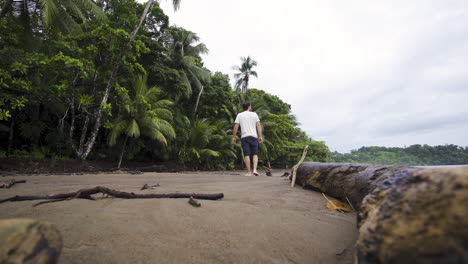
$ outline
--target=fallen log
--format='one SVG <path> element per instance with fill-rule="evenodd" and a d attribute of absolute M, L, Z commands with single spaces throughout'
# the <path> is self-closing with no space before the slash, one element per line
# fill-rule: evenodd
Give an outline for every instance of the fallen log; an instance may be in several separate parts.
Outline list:
<path fill-rule="evenodd" d="M 385 166 L 361 164 L 313 163 L 309 162 L 303 164 L 297 171 L 297 183 L 306 188 L 321 191 L 344 201 L 348 198 L 354 207 L 359 211 L 357 224 L 359 231 L 358 241 L 356 242 L 358 263 L 468 263 L 468 208 L 468 168 L 432 169 L 398 166 Z"/>
<path fill-rule="evenodd" d="M 157 194 L 138 194 L 119 191 L 110 189 L 106 187 L 98 186 L 93 188 L 87 189 L 82 189 L 78 191 L 69 193 L 64 193 L 52 195 L 42 196 L 14 196 L 0 201 L 0 203 L 9 202 L 35 200 L 52 200 L 48 202 L 52 202 L 55 202 L 77 198 L 94 200 L 91 195 L 99 193 L 105 194 L 109 196 L 117 198 L 130 199 L 140 199 L 163 198 L 188 198 L 192 197 L 196 199 L 212 200 L 216 200 L 224 198 L 224 193 L 207 194 L 187 193 L 179 193 Z M 47 202 L 41 202 L 32 206 L 36 206 Z"/>
<path fill-rule="evenodd" d="M 62 240 L 58 229 L 51 223 L 30 219 L 5 219 L 0 221 L 0 263 L 57 263 L 62 247 Z"/>

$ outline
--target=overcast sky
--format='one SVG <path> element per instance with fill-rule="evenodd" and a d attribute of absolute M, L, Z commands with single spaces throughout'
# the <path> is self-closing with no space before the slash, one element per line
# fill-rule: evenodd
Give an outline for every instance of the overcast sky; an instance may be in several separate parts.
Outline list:
<path fill-rule="evenodd" d="M 172 23 L 197 33 L 211 52 L 202 58 L 207 68 L 229 74 L 233 83 L 233 65 L 239 65 L 241 56 L 249 56 L 258 61 L 257 71 L 258 79 L 252 78 L 249 87 L 261 89 L 278 96 L 292 106 L 292 112 L 300 123 L 300 127 L 313 139 L 325 141 L 332 151 L 346 152 L 365 146 L 408 146 L 414 144 L 427 144 L 432 145 L 455 144 L 468 147 L 468 0 L 353 0 L 292 0 L 288 1 L 264 0 L 182 0 L 180 11 L 174 13 L 170 1 L 160 3 Z"/>

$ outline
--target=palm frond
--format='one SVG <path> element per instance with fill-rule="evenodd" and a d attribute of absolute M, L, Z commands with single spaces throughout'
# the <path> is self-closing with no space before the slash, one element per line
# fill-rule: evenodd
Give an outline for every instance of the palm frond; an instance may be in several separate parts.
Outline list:
<path fill-rule="evenodd" d="M 167 109 L 163 108 L 157 108 L 152 111 L 155 112 L 157 116 L 157 118 L 165 120 L 171 120 L 173 119 L 173 115 L 171 111 Z"/>
<path fill-rule="evenodd" d="M 140 135 L 140 129 L 138 123 L 137 124 L 136 120 L 131 120 L 129 125 L 126 130 L 126 134 L 130 137 L 138 138 Z"/>
<path fill-rule="evenodd" d="M 217 151 L 216 151 L 209 149 L 202 149 L 200 152 L 201 155 L 207 157 L 219 157 L 220 155 L 221 154 Z"/>
<path fill-rule="evenodd" d="M 46 26 L 48 26 L 52 25 L 52 23 L 55 17 L 59 12 L 58 8 L 54 0 L 40 0 L 40 3 L 43 10 L 43 19 Z"/>
<path fill-rule="evenodd" d="M 112 146 L 116 144 L 116 141 L 119 135 L 123 133 L 128 125 L 128 122 L 125 120 L 117 120 L 115 124 L 112 129 L 108 138 L 108 143 L 111 147 Z"/>
<path fill-rule="evenodd" d="M 180 7 L 180 0 L 174 0 L 172 1 L 173 3 L 173 7 L 176 12 Z"/>
<path fill-rule="evenodd" d="M 163 135 L 161 131 L 157 130 L 153 130 L 151 133 L 151 138 L 158 141 L 162 144 L 165 145 L 167 145 L 167 141 L 164 135 Z"/>
<path fill-rule="evenodd" d="M 152 106 L 155 108 L 166 108 L 173 105 L 174 103 L 172 101 L 165 99 L 161 99 L 163 100 L 159 100 L 153 103 Z"/>

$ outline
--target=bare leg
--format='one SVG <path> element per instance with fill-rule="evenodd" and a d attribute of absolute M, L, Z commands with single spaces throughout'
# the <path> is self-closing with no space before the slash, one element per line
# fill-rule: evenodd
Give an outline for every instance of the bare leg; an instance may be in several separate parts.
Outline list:
<path fill-rule="evenodd" d="M 245 156 L 244 159 L 246 167 L 247 173 L 245 176 L 253 176 L 251 175 L 250 164 L 250 156 Z"/>
<path fill-rule="evenodd" d="M 258 159 L 258 155 L 253 155 L 253 173 L 256 177 L 258 174 L 257 169 Z"/>

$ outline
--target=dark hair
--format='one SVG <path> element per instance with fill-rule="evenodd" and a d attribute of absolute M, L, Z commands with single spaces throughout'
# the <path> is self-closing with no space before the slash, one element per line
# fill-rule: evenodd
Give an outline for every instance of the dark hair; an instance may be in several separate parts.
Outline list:
<path fill-rule="evenodd" d="M 251 106 L 250 102 L 248 101 L 244 101 L 246 102 L 243 102 L 242 106 L 244 110 L 246 110 L 250 107 L 248 106 Z"/>

